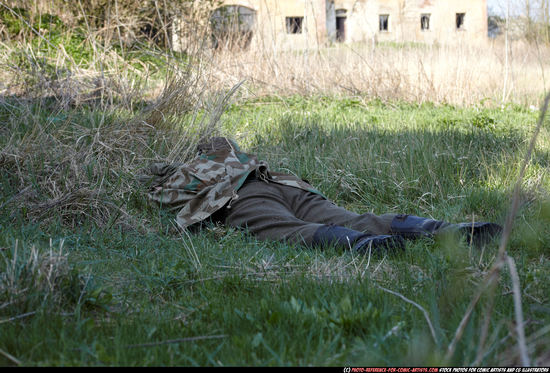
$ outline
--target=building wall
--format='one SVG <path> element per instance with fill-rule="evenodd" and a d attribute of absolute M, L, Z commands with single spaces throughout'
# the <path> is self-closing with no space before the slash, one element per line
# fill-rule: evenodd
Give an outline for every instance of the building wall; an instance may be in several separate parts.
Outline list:
<path fill-rule="evenodd" d="M 321 46 L 327 42 L 326 17 L 326 0 L 225 0 L 222 5 L 235 5 L 244 6 L 256 10 L 256 16 L 255 35 L 252 41 L 252 47 L 263 47 L 281 49 L 300 49 Z M 291 33 L 287 32 L 287 17 L 303 17 L 300 33 Z"/>
<path fill-rule="evenodd" d="M 224 0 L 223 5 L 243 6 L 254 10 L 256 15 L 250 47 L 254 48 L 285 49 L 301 49 L 321 46 L 340 41 L 345 43 L 362 42 L 412 42 L 439 43 L 483 41 L 487 39 L 487 0 Z M 285 20 L 289 17 L 303 17 L 301 33 L 289 33 Z M 345 38 L 337 39 L 336 21 L 345 11 Z M 382 13 L 389 16 L 388 31 L 379 31 L 379 17 Z M 420 14 L 429 14 L 429 30 L 421 30 Z M 459 30 L 456 26 L 456 13 L 465 13 L 464 24 Z M 177 24 L 174 29 L 177 34 Z M 175 41 L 174 48 L 178 49 Z"/>
<path fill-rule="evenodd" d="M 343 8 L 348 10 L 347 25 L 348 29 L 346 42 L 355 42 L 368 40 L 379 41 L 409 41 L 431 43 L 437 42 L 446 43 L 457 41 L 474 41 L 487 40 L 487 7 L 486 0 L 348 0 L 335 0 L 335 9 Z M 379 17 L 382 13 L 389 15 L 389 26 L 388 31 L 379 31 Z M 422 30 L 420 19 L 422 14 L 429 14 L 429 30 Z M 464 24 L 460 29 L 456 28 L 456 13 L 465 13 Z"/>

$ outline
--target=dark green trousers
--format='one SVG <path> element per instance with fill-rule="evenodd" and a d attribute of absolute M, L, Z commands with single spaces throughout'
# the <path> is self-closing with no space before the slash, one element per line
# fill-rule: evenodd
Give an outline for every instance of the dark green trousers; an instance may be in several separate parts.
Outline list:
<path fill-rule="evenodd" d="M 225 208 L 225 224 L 237 228 L 244 228 L 262 240 L 270 240 L 287 241 L 309 245 L 313 243 L 313 237 L 318 228 L 324 225 L 338 225 L 369 234 L 378 235 L 389 234 L 391 223 L 396 214 L 375 215 L 371 213 L 359 214 L 347 210 L 336 205 L 317 194 L 300 189 L 275 183 L 268 183 L 254 179 L 246 182 L 237 193 L 239 197 L 232 202 L 230 207 Z"/>

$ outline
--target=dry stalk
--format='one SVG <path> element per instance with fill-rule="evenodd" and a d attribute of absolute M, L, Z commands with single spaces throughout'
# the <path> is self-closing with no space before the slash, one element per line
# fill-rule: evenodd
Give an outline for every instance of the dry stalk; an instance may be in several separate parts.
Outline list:
<path fill-rule="evenodd" d="M 542 126 L 544 124 L 550 100 L 550 92 L 545 97 L 537 124 L 522 164 L 512 197 L 511 207 L 506 219 L 503 230 L 496 261 L 492 266 L 471 302 L 456 331 L 453 339 L 449 345 L 444 360 L 448 363 L 453 356 L 457 344 L 460 339 L 472 313 L 483 293 L 487 288 L 491 288 L 494 282 L 498 281 L 502 267 L 508 263 L 509 264 L 506 253 L 506 249 L 519 204 L 519 197 L 524 175 L 529 162 Z M 525 344 L 524 329 L 523 322 L 517 325 L 518 331 L 518 346 L 522 360 L 523 365 L 529 365 L 529 360 Z M 515 301 L 514 305 L 515 307 L 516 319 L 522 319 L 521 301 Z M 515 282 L 514 286 L 518 286 L 518 290 L 514 292 L 519 295 L 519 284 Z"/>
<path fill-rule="evenodd" d="M 220 50 L 212 57 L 217 74 L 234 79 L 246 79 L 254 85 L 250 87 L 256 95 L 318 94 L 323 95 L 357 95 L 371 99 L 380 99 L 384 101 L 402 100 L 415 102 L 422 101 L 460 105 L 473 105 L 482 102 L 486 105 L 500 105 L 502 98 L 502 73 L 503 59 L 500 41 L 477 46 L 453 45 L 412 47 L 399 47 L 379 46 L 371 50 L 367 44 L 341 45 L 298 53 L 284 50 L 276 51 L 262 45 L 245 51 Z M 509 47 L 515 55 L 529 56 L 525 61 L 513 60 L 509 62 L 515 73 L 509 80 L 513 90 L 508 89 L 507 100 L 524 104 L 538 104 L 540 91 L 544 89 L 542 75 L 547 74 L 550 67 L 548 60 L 537 60 L 537 52 L 522 42 L 513 42 Z M 303 64 L 306 55 L 307 65 Z"/>
<path fill-rule="evenodd" d="M 227 337 L 227 335 L 206 335 L 204 336 L 199 336 L 182 338 L 155 342 L 138 344 L 128 345 L 124 347 L 129 348 L 139 348 L 159 346 L 159 345 L 174 344 L 188 342 L 193 342 L 201 340 L 219 339 Z"/>
<path fill-rule="evenodd" d="M 512 281 L 513 289 L 514 305 L 516 321 L 516 328 L 518 345 L 518 349 L 520 353 L 521 361 L 522 365 L 526 367 L 531 365 L 526 344 L 524 327 L 522 307 L 521 296 L 521 289 L 519 280 L 519 276 L 516 268 L 515 263 L 512 257 L 507 256 L 506 259 L 510 270 L 510 274 Z"/>
<path fill-rule="evenodd" d="M 15 316 L 8 318 L 9 319 L 0 320 L 0 324 L 8 322 L 10 322 L 36 314 L 36 311 L 32 311 L 30 312 L 29 312 Z"/>
<path fill-rule="evenodd" d="M 471 315 L 477 304 L 481 298 L 483 293 L 488 287 L 492 286 L 492 282 L 496 281 L 497 276 L 496 271 L 496 267 L 493 267 L 491 271 L 486 275 L 485 279 L 482 283 L 478 289 L 477 293 L 475 294 L 458 326 L 453 339 L 449 345 L 446 354 L 443 361 L 448 363 L 454 354 L 456 346 L 461 338 L 470 318 Z"/>
<path fill-rule="evenodd" d="M 493 282 L 490 286 L 489 293 L 489 297 L 488 301 L 484 315 L 484 320 L 483 325 L 481 331 L 477 354 L 475 362 L 472 364 L 475 366 L 480 366 L 481 362 L 485 355 L 485 349 L 484 347 L 488 333 L 491 316 L 494 304 L 496 283 Z"/>
<path fill-rule="evenodd" d="M 33 246 L 27 253 L 20 251 L 18 241 L 16 241 L 12 259 L 5 259 L 5 270 L 0 273 L 0 293 L 7 301 L 7 306 L 16 309 L 22 305 L 25 305 L 34 294 L 28 291 L 30 288 L 39 293 L 44 300 L 48 299 L 56 303 L 60 302 L 65 296 L 62 287 L 63 280 L 69 276 L 70 270 L 68 263 L 67 254 L 63 252 L 63 241 L 60 243 L 58 252 L 53 251 L 52 245 L 49 251 L 42 251 Z M 6 319 L 0 320 L 0 323 L 10 322 L 33 315 L 36 312 L 25 312 L 25 313 L 10 317 Z"/>
<path fill-rule="evenodd" d="M 146 0 L 141 1 L 115 2 L 105 13 L 105 24 L 95 24 L 100 20 L 85 13 L 95 6 L 88 2 L 76 1 L 71 12 L 80 12 L 75 18 L 83 19 L 88 31 L 88 40 L 94 52 L 92 66 L 86 70 L 74 63 L 61 46 L 50 45 L 59 52 L 59 67 L 69 66 L 72 73 L 70 81 L 82 81 L 77 76 L 87 75 L 87 91 L 93 91 L 95 82 L 99 82 L 97 95 L 111 103 L 117 97 L 123 98 L 132 92 L 132 65 L 121 59 L 109 61 L 116 53 L 106 53 L 99 40 L 108 45 L 112 37 L 119 32 L 118 41 L 123 47 L 135 38 L 137 30 L 146 23 L 158 28 L 157 36 L 168 40 L 168 28 L 179 29 L 179 47 L 187 56 L 206 64 L 208 71 L 199 72 L 209 74 L 211 78 L 206 87 L 209 93 L 230 89 L 236 82 L 246 79 L 256 95 L 277 95 L 300 94 L 361 95 L 370 99 L 418 101 L 464 105 L 477 104 L 481 101 L 491 104 L 500 104 L 503 98 L 522 104 L 537 104 L 540 91 L 545 89 L 545 77 L 550 69 L 547 46 L 534 47 L 524 41 L 511 41 L 503 48 L 505 41 L 500 39 L 477 46 L 461 45 L 387 46 L 368 43 L 315 48 L 298 52 L 281 50 L 260 42 L 246 50 L 240 47 L 234 49 L 231 44 L 213 51 L 208 16 L 215 2 L 184 2 L 179 5 L 164 1 Z M 180 25 L 170 25 L 165 16 L 177 6 L 182 16 Z M 185 63 L 176 59 L 172 50 L 165 53 L 167 63 L 185 70 Z M 63 84 L 67 89 L 76 90 L 76 96 L 82 95 L 82 84 L 71 84 L 67 81 Z M 510 71 L 506 91 L 503 96 L 502 71 Z M 29 29 L 48 45 L 53 43 L 28 24 Z M 158 86 L 147 87 L 149 97 L 154 98 L 158 92 Z M 525 56 L 525 60 L 505 58 L 509 55 Z M 244 43 L 237 40 L 233 44 L 240 45 Z M 123 62 L 124 70 L 118 67 Z"/>
<path fill-rule="evenodd" d="M 179 135 L 179 140 L 173 148 L 167 158 L 171 162 L 186 162 L 191 156 L 195 154 L 196 145 L 205 138 L 210 136 L 217 131 L 220 118 L 230 102 L 231 98 L 243 83 L 243 80 L 235 85 L 225 94 L 218 94 L 213 103 L 207 109 L 207 114 L 197 121 L 194 126 L 187 125 Z M 198 128 L 200 129 L 198 135 L 191 133 Z"/>
<path fill-rule="evenodd" d="M 431 321 L 428 313 L 422 306 L 415 302 L 407 298 L 401 294 L 397 292 L 387 289 L 377 284 L 375 284 L 376 287 L 386 292 L 396 296 L 400 298 L 406 302 L 411 304 L 418 308 L 423 314 L 430 329 L 431 334 L 435 344 L 439 346 L 439 343 L 435 330 Z"/>
<path fill-rule="evenodd" d="M 1 349 L 0 350 L 0 354 L 4 356 L 9 360 L 18 366 L 22 364 L 22 362 L 10 354 Z"/>

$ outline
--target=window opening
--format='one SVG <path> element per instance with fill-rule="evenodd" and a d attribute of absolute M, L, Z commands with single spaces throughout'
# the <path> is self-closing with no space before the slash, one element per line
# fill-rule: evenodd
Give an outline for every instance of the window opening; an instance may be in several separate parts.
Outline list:
<path fill-rule="evenodd" d="M 303 29 L 303 18 L 305 17 L 286 17 L 286 29 L 288 34 L 301 34 Z"/>
<path fill-rule="evenodd" d="M 381 14 L 379 17 L 379 30 L 382 31 L 389 31 L 389 15 L 387 14 Z"/>
<path fill-rule="evenodd" d="M 430 28 L 430 14 L 422 14 L 420 20 L 421 26 L 421 30 L 429 30 Z"/>
<path fill-rule="evenodd" d="M 344 42 L 346 39 L 346 22 L 347 18 L 346 15 L 347 11 L 344 9 L 339 9 L 335 11 L 336 15 L 336 41 L 339 42 Z"/>
<path fill-rule="evenodd" d="M 215 10 L 212 14 L 210 20 L 212 28 L 212 40 L 214 48 L 247 48 L 251 41 L 256 20 L 256 12 L 252 9 L 242 6 L 233 6 L 223 6 Z"/>
<path fill-rule="evenodd" d="M 464 28 L 465 14 L 466 13 L 456 13 L 456 29 L 462 29 Z"/>

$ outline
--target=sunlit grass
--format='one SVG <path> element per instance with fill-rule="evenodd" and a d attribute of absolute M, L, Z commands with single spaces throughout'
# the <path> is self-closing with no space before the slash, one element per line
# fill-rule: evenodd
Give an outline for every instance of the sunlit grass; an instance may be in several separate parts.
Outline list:
<path fill-rule="evenodd" d="M 79 296 L 59 302 L 32 303 L 24 310 L 4 299 L 0 302 L 1 326 L 0 349 L 16 358 L 16 362 L 2 355 L 3 364 L 86 365 L 350 365 L 439 364 L 477 285 L 496 257 L 496 242 L 480 250 L 460 241 L 420 241 L 408 243 L 404 253 L 381 258 L 355 255 L 330 248 L 315 250 L 273 242 L 260 242 L 238 231 L 208 226 L 202 232 L 183 236 L 174 228 L 173 215 L 148 203 L 144 191 L 131 188 L 131 179 L 147 159 L 170 154 L 170 140 L 149 142 L 147 132 L 141 134 L 150 148 L 142 148 L 143 141 L 129 142 L 126 151 L 146 158 L 142 161 L 126 163 L 116 157 L 89 175 L 104 181 L 102 187 L 109 199 L 92 199 L 99 206 L 110 201 L 124 212 L 117 216 L 107 203 L 103 215 L 84 215 L 74 221 L 46 213 L 47 220 L 30 212 L 29 207 L 51 200 L 40 164 L 50 164 L 64 147 L 30 168 L 31 193 L 18 196 L 17 161 L 10 160 L 8 149 L 19 150 L 37 145 L 38 139 L 62 139 L 64 144 L 83 144 L 86 127 L 98 132 L 95 110 L 83 115 L 79 110 L 67 112 L 72 121 L 37 127 L 52 115 L 42 106 L 33 126 L 24 123 L 12 114 L 25 111 L 25 102 L 5 102 L 3 116 L 12 126 L 4 127 L 3 155 L 1 242 L 3 263 L 11 263 L 15 253 L 15 239 L 43 255 L 63 242 L 67 269 L 81 279 L 93 279 L 93 288 L 80 281 Z M 426 105 L 360 103 L 328 98 L 234 104 L 221 116 L 219 132 L 235 136 L 247 150 L 258 153 L 276 170 L 293 172 L 309 180 L 335 202 L 357 212 L 406 212 L 454 221 L 489 220 L 501 223 L 508 209 L 510 193 L 536 113 L 513 109 L 464 109 Z M 542 353 L 548 334 L 533 334 L 549 321 L 545 311 L 548 289 L 548 202 L 546 169 L 548 142 L 539 142 L 539 156 L 526 175 L 524 199 L 508 251 L 518 262 L 524 296 L 527 336 L 535 336 L 531 345 L 534 362 Z M 509 363 L 517 362 L 513 333 L 506 325 L 513 320 L 512 298 L 506 294 L 510 286 L 505 274 L 500 290 L 483 364 L 499 365 L 505 355 Z M 475 361 L 482 314 L 475 313 L 451 363 L 465 366 Z M 438 337 L 434 342 L 421 311 L 379 287 L 401 294 L 426 309 Z M 102 116 L 101 128 L 121 135 L 118 115 Z M 106 143 L 108 132 L 100 140 L 112 148 L 109 152 L 99 143 L 90 160 L 117 153 L 113 142 Z M 488 126 L 479 126 L 479 118 L 490 118 Z M 39 127 L 47 137 L 33 135 Z"/>
<path fill-rule="evenodd" d="M 139 177 L 152 161 L 188 161 L 202 137 L 217 133 L 235 138 L 243 148 L 268 161 L 273 170 L 293 173 L 308 180 L 334 202 L 355 212 L 408 213 L 456 222 L 485 220 L 502 223 L 509 209 L 512 190 L 534 126 L 548 68 L 547 47 L 513 42 L 509 90 L 502 102 L 503 47 L 497 43 L 487 46 L 354 45 L 307 51 L 248 51 L 237 55 L 206 49 L 199 34 L 183 55 L 164 51 L 153 43 L 103 42 L 108 30 L 51 28 L 43 39 L 30 30 L 2 45 L 0 52 L 0 282 L 0 365 L 258 365 L 364 365 L 441 365 L 452 337 L 481 281 L 496 259 L 497 241 L 478 249 L 457 238 L 408 242 L 403 253 L 377 257 L 340 251 L 333 248 L 313 249 L 276 242 L 260 242 L 244 232 L 206 224 L 201 231 L 182 233 L 176 227 L 173 213 L 149 202 Z M 550 269 L 549 131 L 544 126 L 525 176 L 518 213 L 507 250 L 515 260 L 520 278 L 528 352 L 534 365 L 548 366 Z M 487 305 L 485 296 L 475 310 L 449 364 L 467 366 L 475 363 L 491 366 L 519 364 L 510 274 L 505 269 L 499 281 L 484 348 L 479 343 Z"/>

